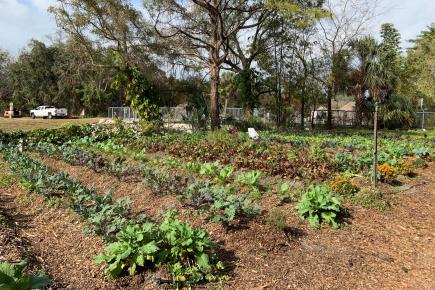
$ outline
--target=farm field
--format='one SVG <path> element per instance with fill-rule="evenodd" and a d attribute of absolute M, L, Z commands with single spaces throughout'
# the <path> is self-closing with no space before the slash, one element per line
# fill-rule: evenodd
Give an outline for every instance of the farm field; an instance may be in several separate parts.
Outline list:
<path fill-rule="evenodd" d="M 118 123 L 114 125 L 70 125 L 57 129 L 7 133 L 1 133 L 0 212 L 0 257 L 12 261 L 28 260 L 30 274 L 42 270 L 50 279 L 52 288 L 85 289 L 164 289 L 178 287 L 240 289 L 392 289 L 433 289 L 435 285 L 434 275 L 435 255 L 434 236 L 435 176 L 433 132 L 382 131 L 380 135 L 379 164 L 379 191 L 370 188 L 371 148 L 370 131 L 280 133 L 260 132 L 261 140 L 257 142 L 250 141 L 246 133 L 239 132 L 146 134 L 129 125 Z"/>
<path fill-rule="evenodd" d="M 21 130 L 26 131 L 36 129 L 42 129 L 57 128 L 67 124 L 78 124 L 97 123 L 102 118 L 94 118 L 72 119 L 33 119 L 26 117 L 21 118 L 16 118 L 12 119 L 6 118 L 0 118 L 0 130 L 5 132 L 9 132 L 17 130 Z"/>

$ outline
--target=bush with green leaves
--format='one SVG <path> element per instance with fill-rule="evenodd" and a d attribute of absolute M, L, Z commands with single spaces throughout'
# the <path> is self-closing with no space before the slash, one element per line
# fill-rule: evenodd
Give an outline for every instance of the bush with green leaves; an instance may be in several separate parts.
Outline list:
<path fill-rule="evenodd" d="M 190 281 L 194 282 L 207 281 L 212 281 L 216 279 L 215 275 L 216 271 L 223 269 L 223 263 L 217 260 L 216 254 L 212 251 L 216 244 L 210 240 L 206 231 L 202 229 L 195 229 L 187 223 L 179 220 L 176 211 L 170 210 L 165 214 L 162 222 L 159 227 L 161 238 L 160 246 L 162 250 L 159 256 L 163 264 L 167 264 L 170 271 L 176 281 Z"/>
<path fill-rule="evenodd" d="M 113 243 L 108 245 L 103 253 L 96 257 L 95 261 L 98 263 L 107 263 L 106 272 L 115 278 L 122 275 L 125 270 L 132 276 L 139 267 L 144 268 L 158 268 L 165 265 L 171 274 L 175 283 L 188 281 L 192 282 L 209 281 L 214 281 L 216 278 L 216 271 L 223 268 L 223 264 L 217 260 L 216 254 L 212 251 L 216 244 L 210 240 L 207 233 L 202 229 L 195 229 L 187 223 L 179 220 L 176 211 L 170 210 L 164 216 L 163 221 L 159 224 L 155 224 L 150 222 L 132 223 L 124 227 L 117 235 L 117 240 Z"/>
<path fill-rule="evenodd" d="M 106 247 L 104 252 L 99 255 L 94 259 L 97 264 L 105 263 L 108 265 L 105 272 L 113 277 L 119 277 L 126 269 L 130 275 L 134 275 L 138 267 L 147 268 L 153 268 L 155 265 L 156 259 L 159 249 L 158 244 L 159 240 L 158 239 L 159 235 L 155 224 L 149 222 L 145 222 L 141 224 L 136 224 L 132 223 L 125 226 L 116 236 L 116 241 L 110 244 Z"/>
<path fill-rule="evenodd" d="M 217 176 L 216 176 L 218 181 L 222 183 L 228 182 L 231 177 L 231 176 L 234 171 L 234 170 L 233 166 L 229 165 L 227 165 L 218 171 Z"/>
<path fill-rule="evenodd" d="M 17 264 L 11 264 L 6 262 L 0 263 L 0 290 L 24 290 L 41 289 L 48 285 L 50 281 L 47 276 L 42 273 L 38 273 L 37 275 L 27 275 L 22 273 L 24 269 L 27 265 L 27 261 L 22 261 Z"/>
<path fill-rule="evenodd" d="M 307 219 L 310 224 L 318 229 L 323 222 L 330 225 L 334 228 L 339 228 L 340 224 L 338 220 L 338 216 L 342 211 L 342 204 L 341 199 L 332 193 L 327 186 L 321 185 L 311 185 L 306 192 L 303 193 L 299 202 L 296 207 L 302 219 Z"/>
<path fill-rule="evenodd" d="M 215 175 L 219 168 L 219 161 L 214 161 L 216 162 L 210 163 L 206 162 L 200 165 L 199 172 L 198 172 L 200 175 L 213 176 Z"/>

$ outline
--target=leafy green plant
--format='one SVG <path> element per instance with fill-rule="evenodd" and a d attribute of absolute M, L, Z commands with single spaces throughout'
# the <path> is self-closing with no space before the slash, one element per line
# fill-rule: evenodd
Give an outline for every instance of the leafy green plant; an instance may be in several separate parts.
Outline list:
<path fill-rule="evenodd" d="M 24 290 L 41 289 L 46 286 L 50 283 L 48 277 L 41 273 L 38 273 L 36 276 L 32 275 L 26 275 L 22 273 L 23 269 L 27 266 L 27 261 L 22 261 L 17 264 L 11 264 L 6 262 L 0 263 L 0 290 Z"/>
<path fill-rule="evenodd" d="M 310 224 L 311 225 L 317 228 L 320 227 L 321 223 L 324 222 L 330 225 L 334 228 L 338 228 L 340 224 L 337 219 L 342 209 L 341 199 L 335 196 L 329 191 L 328 187 L 320 185 L 311 185 L 307 191 L 302 194 L 300 202 L 296 206 L 302 219 L 307 219 Z"/>
<path fill-rule="evenodd" d="M 295 193 L 291 193 L 290 190 L 290 186 L 287 184 L 289 183 L 283 182 L 278 188 L 278 192 L 281 203 L 287 203 L 292 201 L 295 197 Z"/>
<path fill-rule="evenodd" d="M 429 148 L 424 146 L 420 146 L 420 147 L 415 148 L 412 152 L 416 157 L 421 158 L 427 157 L 431 155 L 432 154 L 432 150 Z"/>
<path fill-rule="evenodd" d="M 214 176 L 218 170 L 219 166 L 219 161 L 216 161 L 212 163 L 205 163 L 201 164 L 199 171 L 200 176 L 201 175 Z"/>
<path fill-rule="evenodd" d="M 255 187 L 258 187 L 258 182 L 260 175 L 261 177 L 261 172 L 256 170 L 252 171 L 251 171 L 244 173 L 239 174 L 236 179 L 237 182 Z"/>
<path fill-rule="evenodd" d="M 138 267 L 145 267 L 149 264 L 148 268 L 155 267 L 154 263 L 159 250 L 158 243 L 158 232 L 156 226 L 152 223 L 147 222 L 140 224 L 130 224 L 124 227 L 116 236 L 116 242 L 111 243 L 106 247 L 104 252 L 99 255 L 94 259 L 97 264 L 106 263 L 109 265 L 104 271 L 114 277 L 119 277 L 125 269 L 131 275 L 135 274 Z"/>
<path fill-rule="evenodd" d="M 213 201 L 207 210 L 210 212 L 210 220 L 215 222 L 219 222 L 228 227 L 230 223 L 237 218 L 252 218 L 260 212 L 260 206 L 252 206 L 252 202 L 250 198 L 246 195 L 242 194 L 237 195 L 233 193 L 228 188 L 219 187 L 213 190 Z"/>
<path fill-rule="evenodd" d="M 160 260 L 169 266 L 169 269 L 176 281 L 185 281 L 189 280 L 195 282 L 199 282 L 203 280 L 212 281 L 216 278 L 213 274 L 216 270 L 223 269 L 223 264 L 217 258 L 215 254 L 209 251 L 216 245 L 209 238 L 207 233 L 202 229 L 194 229 L 187 223 L 180 221 L 177 217 L 177 211 L 171 210 L 165 214 L 163 221 L 159 227 L 162 240 L 160 243 L 162 251 L 159 255 Z"/>
<path fill-rule="evenodd" d="M 232 188 L 220 186 L 211 186 L 210 183 L 204 182 L 193 182 L 187 189 L 180 198 L 184 201 L 190 200 L 190 205 L 194 208 L 196 213 L 208 213 L 210 221 L 222 223 L 224 226 L 228 226 L 234 220 L 243 218 L 248 219 L 253 217 L 259 213 L 260 209 L 258 206 L 252 206 L 252 201 L 246 194 L 235 194 Z"/>
<path fill-rule="evenodd" d="M 183 222 L 178 219 L 176 211 L 170 210 L 164 215 L 163 220 L 159 225 L 149 222 L 135 223 L 133 222 L 123 228 L 117 235 L 117 240 L 106 247 L 105 251 L 95 258 L 95 262 L 99 264 L 104 263 L 109 264 L 105 272 L 116 278 L 121 275 L 126 271 L 132 276 L 139 268 L 157 268 L 163 265 L 166 265 L 173 277 L 174 282 L 177 283 L 188 281 L 193 282 L 199 282 L 204 280 L 211 281 L 215 280 L 216 276 L 214 274 L 216 270 L 223 269 L 223 264 L 217 260 L 216 254 L 211 251 L 215 245 L 209 238 L 206 232 L 202 229 L 194 229 L 187 223 Z"/>
<path fill-rule="evenodd" d="M 224 183 L 228 181 L 230 178 L 234 170 L 233 166 L 229 165 L 226 166 L 220 170 L 217 176 L 217 178 L 220 182 Z"/>
<path fill-rule="evenodd" d="M 201 164 L 197 162 L 193 161 L 188 161 L 190 162 L 186 162 L 185 165 L 184 164 L 186 170 L 193 172 L 199 172 L 201 168 Z"/>

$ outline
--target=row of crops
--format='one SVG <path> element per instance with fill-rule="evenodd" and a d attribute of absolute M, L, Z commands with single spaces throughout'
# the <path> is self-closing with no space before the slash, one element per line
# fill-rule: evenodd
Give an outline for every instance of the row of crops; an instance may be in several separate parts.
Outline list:
<path fill-rule="evenodd" d="M 155 196 L 175 195 L 184 209 L 188 208 L 192 215 L 200 216 L 208 223 L 218 223 L 228 229 L 247 223 L 260 215 L 266 215 L 272 226 L 281 229 L 286 228 L 285 215 L 279 210 L 283 204 L 294 203 L 298 215 L 317 228 L 327 224 L 335 228 L 344 227 L 345 201 L 361 206 L 383 209 L 387 206 L 382 193 L 367 186 L 370 177 L 371 155 L 370 136 L 345 133 L 336 135 L 311 133 L 285 134 L 262 132 L 260 142 L 252 142 L 245 133 L 228 132 L 184 134 L 180 133 L 147 134 L 123 123 L 114 125 L 102 125 L 68 126 L 60 129 L 25 132 L 1 133 L 0 138 L 3 158 L 8 161 L 11 170 L 28 189 L 47 198 L 62 198 L 67 200 L 66 205 L 82 217 L 86 225 L 85 232 L 100 236 L 107 246 L 94 261 L 106 265 L 105 272 L 115 278 L 127 274 L 133 275 L 140 270 L 165 268 L 173 278 L 169 282 L 176 286 L 229 279 L 217 253 L 217 241 L 213 241 L 204 229 L 195 228 L 180 219 L 177 210 L 171 209 L 161 216 L 134 216 L 130 210 L 131 200 L 127 198 L 114 198 L 110 192 L 100 195 L 92 188 L 63 172 L 56 171 L 44 164 L 40 157 L 54 158 L 75 166 L 84 166 L 98 173 L 107 174 L 122 182 L 141 183 Z M 379 179 L 386 184 L 394 184 L 400 176 L 412 176 L 416 168 L 421 168 L 434 159 L 434 140 L 415 133 L 400 134 L 384 132 L 380 144 Z M 261 208 L 261 199 L 272 195 L 276 201 L 275 208 Z"/>

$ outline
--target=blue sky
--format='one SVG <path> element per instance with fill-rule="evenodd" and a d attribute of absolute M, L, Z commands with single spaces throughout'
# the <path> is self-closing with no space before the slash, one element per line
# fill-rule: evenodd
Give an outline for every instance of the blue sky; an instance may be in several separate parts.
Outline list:
<path fill-rule="evenodd" d="M 0 0 L 0 48 L 8 50 L 15 56 L 24 48 L 31 38 L 33 38 L 44 41 L 49 41 L 50 37 L 54 37 L 57 29 L 53 17 L 47 13 L 47 8 L 51 5 L 55 4 L 56 0 Z M 394 24 L 401 32 L 403 41 L 402 46 L 406 48 L 411 45 L 405 41 L 414 38 L 431 23 L 435 22 L 435 0 L 378 0 L 382 3 L 380 10 L 381 14 L 373 23 L 370 28 L 373 33 L 377 33 L 381 23 L 390 22 Z M 140 3 L 140 0 L 134 0 L 135 4 Z"/>

